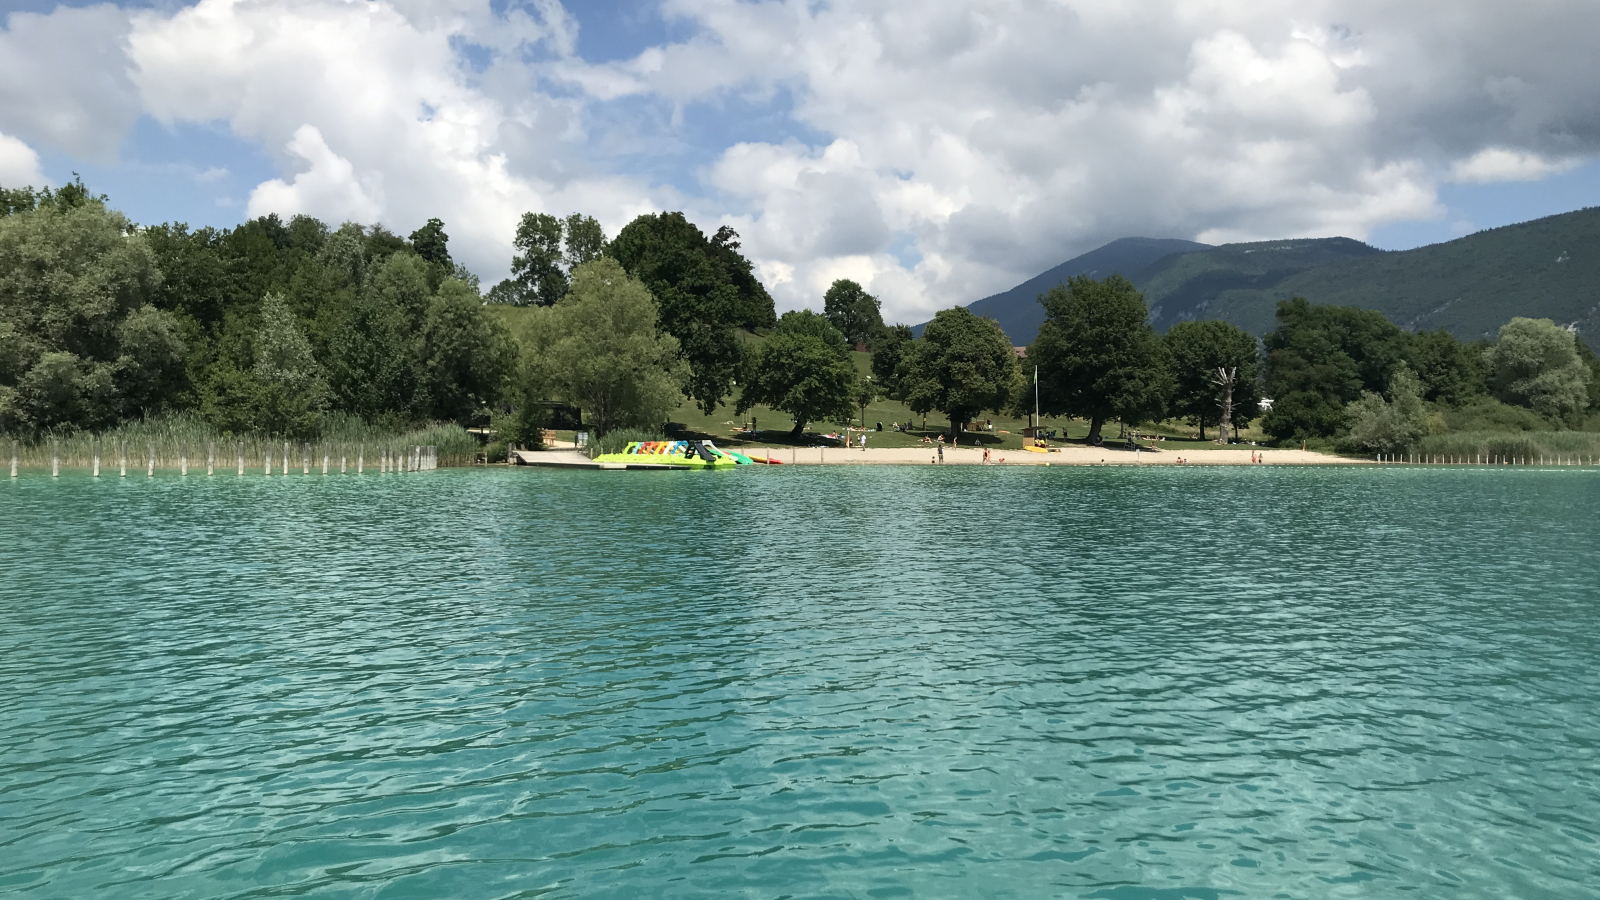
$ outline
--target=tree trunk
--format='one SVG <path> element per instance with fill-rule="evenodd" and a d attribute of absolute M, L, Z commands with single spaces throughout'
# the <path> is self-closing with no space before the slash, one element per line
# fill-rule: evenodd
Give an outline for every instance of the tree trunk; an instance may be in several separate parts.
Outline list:
<path fill-rule="evenodd" d="M 1100 442 L 1102 428 L 1105 420 L 1104 416 L 1096 416 L 1091 418 L 1090 431 L 1086 438 L 1086 442 L 1092 446 Z"/>
<path fill-rule="evenodd" d="M 1204 425 L 1203 418 L 1199 420 L 1199 434 L 1198 439 L 1202 441 L 1206 440 L 1205 439 L 1204 430 Z"/>
<path fill-rule="evenodd" d="M 796 419 L 795 425 L 790 434 L 792 437 L 797 439 L 802 436 L 804 428 L 808 423 L 804 420 Z"/>
<path fill-rule="evenodd" d="M 1217 367 L 1217 378 L 1213 380 L 1222 390 L 1222 396 L 1219 402 L 1220 407 L 1219 434 L 1218 442 L 1225 445 L 1229 443 L 1229 428 L 1231 424 L 1232 402 L 1232 396 L 1237 370 L 1224 367 Z"/>

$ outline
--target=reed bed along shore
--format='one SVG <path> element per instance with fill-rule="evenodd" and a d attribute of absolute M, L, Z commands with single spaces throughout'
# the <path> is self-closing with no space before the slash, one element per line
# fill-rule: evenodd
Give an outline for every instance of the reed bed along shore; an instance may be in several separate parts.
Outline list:
<path fill-rule="evenodd" d="M 479 442 L 457 424 L 438 424 L 402 431 L 373 427 L 354 418 L 326 420 L 317 437 L 300 439 L 258 434 L 244 435 L 225 434 L 191 417 L 177 415 L 123 424 L 99 433 L 40 434 L 26 439 L 0 434 L 0 456 L 9 461 L 14 453 L 21 467 L 46 468 L 58 462 L 64 468 L 90 468 L 98 456 L 101 468 L 117 468 L 125 457 L 128 469 L 159 468 L 204 468 L 210 460 L 218 469 L 237 468 L 241 459 L 246 468 L 263 468 L 269 460 L 280 470 L 286 460 L 292 468 L 311 467 L 320 471 L 325 456 L 331 467 L 379 467 L 384 459 L 404 458 L 418 447 L 434 448 L 429 457 L 439 467 L 469 466 L 480 454 Z"/>
<path fill-rule="evenodd" d="M 1546 431 L 1542 432 L 1464 432 L 1427 436 L 1417 444 L 1416 452 L 1422 455 L 1462 458 L 1509 458 L 1528 459 L 1551 458 L 1600 458 L 1600 433 L 1577 431 Z"/>

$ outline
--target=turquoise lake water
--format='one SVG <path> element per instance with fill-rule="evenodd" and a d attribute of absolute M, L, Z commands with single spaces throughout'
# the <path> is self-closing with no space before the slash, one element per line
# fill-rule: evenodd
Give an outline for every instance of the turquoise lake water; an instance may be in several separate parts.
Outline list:
<path fill-rule="evenodd" d="M 1242 897 L 1600 897 L 1600 470 L 788 467 L 726 472 L 446 471 L 404 476 L 24 477 L 0 486 L 0 896 L 71 898 L 1061 897 L 1124 900 Z"/>

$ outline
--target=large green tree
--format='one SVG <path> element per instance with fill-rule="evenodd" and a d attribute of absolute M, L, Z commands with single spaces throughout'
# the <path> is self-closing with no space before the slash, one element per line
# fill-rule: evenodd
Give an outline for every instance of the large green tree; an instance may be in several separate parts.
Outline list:
<path fill-rule="evenodd" d="M 326 406 L 328 389 L 322 368 L 313 357 L 311 345 L 300 329 L 296 318 L 283 297 L 269 293 L 262 299 L 259 328 L 253 345 L 255 359 L 251 374 L 255 383 L 255 426 L 274 434 L 296 437 L 307 437 L 314 433 L 318 415 Z"/>
<path fill-rule="evenodd" d="M 1579 355 L 1574 334 L 1548 320 L 1517 317 L 1501 327 L 1496 342 L 1486 355 L 1495 395 L 1504 402 L 1525 406 L 1552 419 L 1576 419 L 1588 406 L 1590 368 Z"/>
<path fill-rule="evenodd" d="M 898 324 L 884 328 L 873 338 L 871 368 L 874 379 L 883 395 L 892 399 L 901 399 L 899 379 L 899 370 L 902 357 L 914 341 L 913 331 L 909 326 Z"/>
<path fill-rule="evenodd" d="M 1089 442 L 1098 444 L 1104 423 L 1113 416 L 1130 423 L 1161 417 L 1172 382 L 1163 344 L 1148 323 L 1148 312 L 1142 294 L 1126 279 L 1116 274 L 1101 280 L 1079 275 L 1039 297 L 1047 316 L 1027 354 L 1027 363 L 1038 366 L 1040 411 L 1044 414 L 1080 417 L 1090 420 Z"/>
<path fill-rule="evenodd" d="M 824 294 L 824 314 L 830 323 L 843 334 L 848 344 L 853 347 L 869 343 L 878 336 L 884 325 L 881 315 L 881 305 L 877 298 L 867 293 L 858 282 L 847 279 L 838 279 L 833 282 Z"/>
<path fill-rule="evenodd" d="M 1404 360 L 1417 378 L 1422 399 L 1458 406 L 1486 393 L 1487 387 L 1482 347 L 1463 343 L 1443 329 L 1409 335 L 1403 352 Z"/>
<path fill-rule="evenodd" d="M 375 291 L 356 298 L 328 342 L 326 365 L 333 407 L 372 421 L 401 418 L 413 410 L 418 400 L 417 389 L 416 347 L 401 311 L 387 294 Z"/>
<path fill-rule="evenodd" d="M 1348 307 L 1312 305 L 1302 297 L 1278 303 L 1275 330 L 1266 337 L 1266 389 L 1274 404 L 1261 423 L 1269 435 L 1282 442 L 1332 436 L 1344 427 L 1345 406 L 1366 392 L 1381 393 L 1386 390 L 1395 370 L 1405 357 L 1408 336 L 1379 312 Z"/>
<path fill-rule="evenodd" d="M 570 284 L 562 265 L 562 221 L 550 214 L 529 212 L 523 215 L 513 238 L 514 254 L 511 267 L 510 290 L 499 300 L 517 305 L 552 305 L 564 296 Z"/>
<path fill-rule="evenodd" d="M 186 349 L 180 324 L 168 311 L 155 307 L 161 277 L 148 244 L 125 218 L 82 190 L 63 188 L 31 207 L 0 218 L 0 428 L 24 433 L 46 428 L 101 428 L 125 417 L 156 412 L 175 399 L 181 388 Z"/>
<path fill-rule="evenodd" d="M 1002 409 L 1020 387 L 1020 375 L 1014 349 L 995 320 L 979 317 L 963 306 L 938 312 L 924 330 L 922 338 L 914 342 L 903 354 L 899 372 L 899 387 L 904 401 L 913 411 L 923 415 L 932 410 L 944 411 L 951 423 L 952 439 L 981 411 Z"/>
<path fill-rule="evenodd" d="M 601 435 L 622 427 L 659 427 L 682 400 L 681 384 L 687 373 L 674 338 L 658 331 L 658 304 L 640 281 L 628 275 L 614 259 L 600 258 L 575 267 L 570 292 L 550 309 L 541 311 L 525 332 L 527 363 L 523 372 L 531 385 L 521 392 L 525 403 L 537 396 L 563 401 L 580 407 L 588 423 Z"/>
<path fill-rule="evenodd" d="M 748 265 L 737 252 L 736 235 L 730 230 L 719 232 L 720 242 L 711 241 L 680 212 L 641 215 L 623 228 L 609 244 L 607 252 L 630 274 L 643 282 L 660 305 L 660 329 L 676 338 L 691 371 L 687 392 L 704 412 L 711 414 L 731 390 L 745 358 L 735 329 L 760 327 L 773 321 L 771 298 L 750 273 Z"/>
<path fill-rule="evenodd" d="M 488 302 L 516 305 L 553 305 L 569 290 L 572 272 L 579 266 L 599 258 L 605 247 L 605 237 L 598 220 L 575 212 L 562 220 L 550 214 L 529 212 L 523 215 L 513 239 L 515 253 L 512 263 L 512 277 L 497 284 L 489 293 Z"/>
<path fill-rule="evenodd" d="M 481 299 L 465 282 L 450 278 L 444 282 L 430 304 L 419 335 L 423 382 L 431 417 L 465 423 L 486 410 L 499 399 L 516 361 L 516 346 L 508 330 L 484 310 Z"/>
<path fill-rule="evenodd" d="M 410 243 L 415 255 L 425 261 L 446 271 L 453 271 L 454 264 L 448 249 L 448 235 L 444 230 L 444 223 L 439 218 L 430 218 L 425 224 L 410 235 Z"/>
<path fill-rule="evenodd" d="M 757 403 L 787 413 L 794 419 L 792 434 L 798 437 L 810 422 L 830 418 L 848 418 L 856 400 L 857 372 L 849 357 L 845 338 L 826 318 L 808 310 L 786 312 L 755 355 L 736 409 L 741 415 Z"/>
<path fill-rule="evenodd" d="M 1208 320 L 1178 322 L 1163 336 L 1174 384 L 1170 413 L 1194 420 L 1204 440 L 1206 426 L 1220 424 L 1222 388 L 1219 384 L 1219 368 L 1234 372 L 1231 426 L 1242 427 L 1259 414 L 1260 389 L 1258 374 L 1256 339 L 1246 331 L 1226 322 Z"/>

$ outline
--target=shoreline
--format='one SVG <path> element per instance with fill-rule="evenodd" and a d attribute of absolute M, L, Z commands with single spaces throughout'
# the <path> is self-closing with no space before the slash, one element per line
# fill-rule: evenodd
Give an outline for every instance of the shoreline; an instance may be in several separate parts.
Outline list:
<path fill-rule="evenodd" d="M 1039 453 L 1022 450 L 992 451 L 990 465 L 1017 466 L 1065 465 L 1070 466 L 1233 466 L 1268 465 L 1375 465 L 1374 461 L 1335 456 L 1313 451 L 1249 447 L 1197 451 L 1192 456 L 1172 451 L 1131 451 L 1084 447 L 1067 447 Z M 893 464 L 904 465 L 931 465 L 937 450 L 931 447 L 850 449 L 840 448 L 746 448 L 738 451 L 747 455 L 777 458 L 782 464 L 805 465 Z M 943 465 L 983 465 L 983 448 L 945 447 Z M 1252 463 L 1252 453 L 1259 454 L 1262 462 Z"/>
<path fill-rule="evenodd" d="M 990 465 L 1158 466 L 1343 465 L 1375 465 L 1375 461 L 1335 456 L 1314 451 L 1244 447 L 1197 451 L 1191 456 L 1172 451 L 1131 451 L 1084 447 L 1066 447 L 1040 453 L 1023 450 L 991 451 Z M 840 448 L 756 447 L 739 449 L 745 455 L 775 458 L 785 465 L 930 465 L 937 454 L 935 447 L 891 448 L 869 448 L 865 450 Z M 943 465 L 982 465 L 983 448 L 946 447 Z M 1252 463 L 1252 453 L 1261 455 L 1261 463 Z"/>

